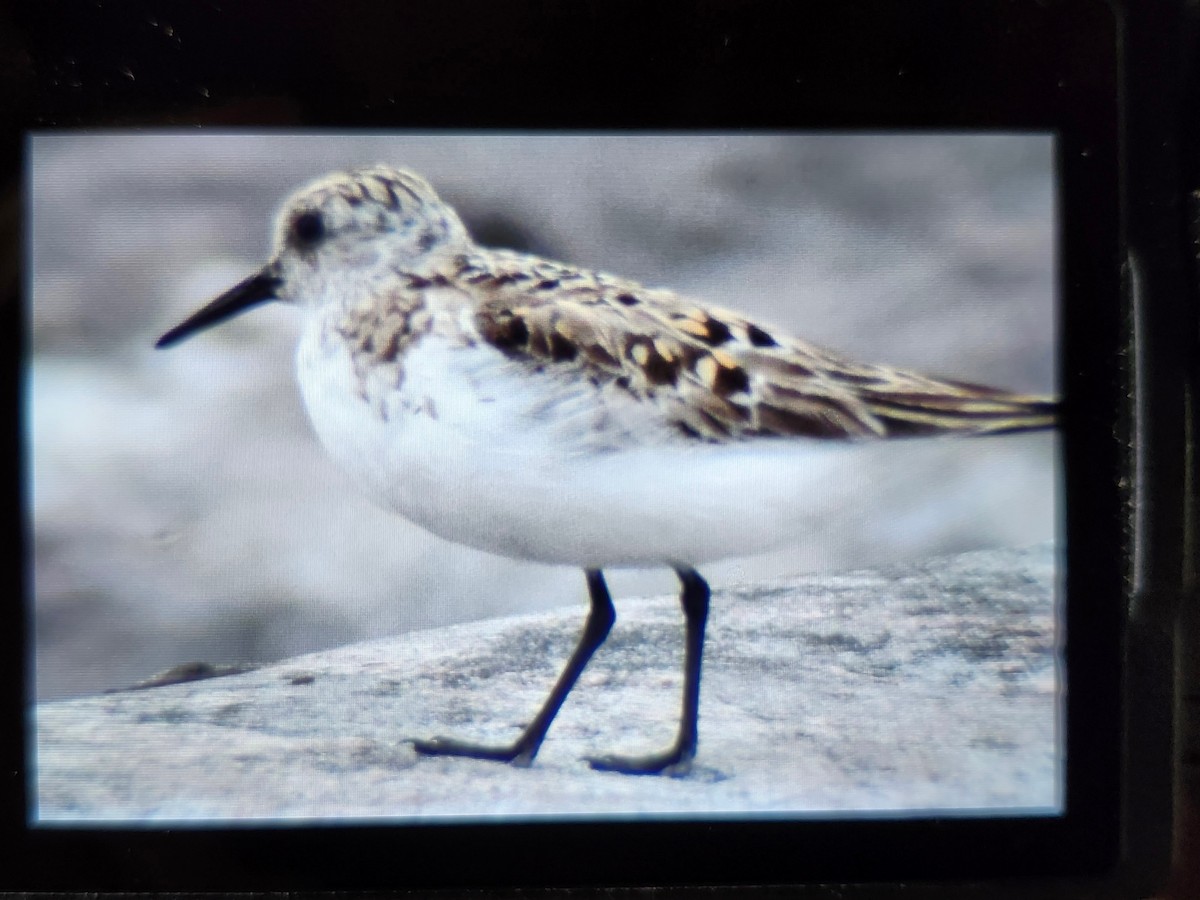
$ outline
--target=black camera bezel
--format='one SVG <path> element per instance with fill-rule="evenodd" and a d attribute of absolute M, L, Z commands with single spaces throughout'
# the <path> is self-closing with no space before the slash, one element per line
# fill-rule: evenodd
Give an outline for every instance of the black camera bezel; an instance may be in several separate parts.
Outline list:
<path fill-rule="evenodd" d="M 1161 417 L 1181 388 L 1168 383 L 1184 354 L 1162 294 L 1174 271 L 1156 219 L 1131 192 L 1138 179 L 1165 192 L 1151 139 L 1132 134 L 1133 98 L 1152 97 L 1153 51 L 1129 13 L 1098 2 L 852 3 L 806 8 L 787 3 L 670 2 L 649 13 L 636 3 L 576 6 L 530 1 L 480 15 L 472 4 L 421 10 L 369 3 L 345 20 L 312 6 L 226 10 L 212 22 L 173 8 L 174 29 L 190 46 L 142 49 L 141 83 L 120 81 L 122 48 L 137 47 L 137 15 L 72 6 L 23 14 L 23 51 L 32 62 L 11 151 L 30 128 L 143 127 L 432 128 L 971 130 L 1048 130 L 1057 136 L 1059 175 L 1066 513 L 1068 702 L 1065 816 L 773 822 L 594 822 L 196 829 L 47 828 L 28 824 L 29 759 L 22 741 L 5 743 L 0 888 L 72 890 L 279 890 L 734 885 L 1087 878 L 1115 885 L 1156 878 L 1170 849 L 1156 820 L 1169 810 L 1171 776 L 1149 772 L 1170 759 L 1169 622 L 1172 598 L 1170 547 L 1139 551 L 1139 542 L 1182 526 L 1182 508 L 1169 497 L 1171 471 L 1183 472 L 1183 440 Z M 26 725 L 29 670 L 20 638 L 30 628 L 23 558 L 31 533 L 23 514 L 21 430 L 12 435 L 14 567 L 10 593 L 17 645 L 5 656 L 4 721 Z M 12 400 L 17 405 L 24 322 L 17 302 L 6 308 Z M 1138 378 L 1159 388 L 1153 399 L 1134 403 Z"/>

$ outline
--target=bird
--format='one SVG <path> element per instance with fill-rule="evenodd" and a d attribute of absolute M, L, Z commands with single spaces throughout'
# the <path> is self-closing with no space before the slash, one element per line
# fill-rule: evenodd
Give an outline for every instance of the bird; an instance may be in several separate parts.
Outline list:
<path fill-rule="evenodd" d="M 410 170 L 381 164 L 323 176 L 292 193 L 277 213 L 271 256 L 264 266 L 159 337 L 162 349 L 259 305 L 276 301 L 301 308 L 305 320 L 295 355 L 298 384 L 314 431 L 327 451 L 373 501 L 446 540 L 508 557 L 583 569 L 590 607 L 576 645 L 541 708 L 511 743 L 493 745 L 447 736 L 412 739 L 416 753 L 532 764 L 557 713 L 617 617 L 603 571 L 616 567 L 664 567 L 675 571 L 684 621 L 683 699 L 676 738 L 661 752 L 589 756 L 594 769 L 636 775 L 687 775 L 697 752 L 701 668 L 711 590 L 697 566 L 717 559 L 756 552 L 777 544 L 807 499 L 796 475 L 922 439 L 998 435 L 1054 428 L 1058 417 L 1058 400 L 851 360 L 760 321 L 657 287 L 521 252 L 479 246 L 455 211 L 424 178 Z"/>

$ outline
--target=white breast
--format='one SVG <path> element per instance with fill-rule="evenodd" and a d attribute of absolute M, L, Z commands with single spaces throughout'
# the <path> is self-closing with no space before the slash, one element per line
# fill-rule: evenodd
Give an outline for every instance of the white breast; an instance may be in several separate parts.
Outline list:
<path fill-rule="evenodd" d="M 962 456 L 962 439 L 850 442 L 767 440 L 726 445 L 701 444 L 681 437 L 656 411 L 615 388 L 607 392 L 545 373 L 532 373 L 485 344 L 468 345 L 446 336 L 428 335 L 406 354 L 401 386 L 368 377 L 364 398 L 347 349 L 314 319 L 305 331 L 298 350 L 298 373 L 303 396 L 315 429 L 326 448 L 375 501 L 447 540 L 514 558 L 589 567 L 692 564 L 762 551 L 815 532 L 860 533 L 878 492 L 903 492 L 917 470 L 934 471 Z"/>

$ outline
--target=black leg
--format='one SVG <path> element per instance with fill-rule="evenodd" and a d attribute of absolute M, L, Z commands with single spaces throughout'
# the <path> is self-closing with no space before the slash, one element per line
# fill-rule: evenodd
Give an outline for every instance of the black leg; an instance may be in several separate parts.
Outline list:
<path fill-rule="evenodd" d="M 686 629 L 683 700 L 679 732 L 673 745 L 664 751 L 644 756 L 628 756 L 612 755 L 588 759 L 593 768 L 630 774 L 656 774 L 683 775 L 689 771 L 697 749 L 699 691 L 705 627 L 709 604 L 710 588 L 700 574 L 691 568 L 677 568 L 676 572 L 682 584 L 681 601 L 685 617 Z"/>
<path fill-rule="evenodd" d="M 596 649 L 604 642 L 615 619 L 615 612 L 602 572 L 597 569 L 585 570 L 589 591 L 591 607 L 580 639 L 547 699 L 533 720 L 513 744 L 500 746 L 475 744 L 447 737 L 436 737 L 429 740 L 416 740 L 412 743 L 418 753 L 429 755 L 449 755 L 510 762 L 521 767 L 530 765 L 537 753 L 554 718 Z"/>

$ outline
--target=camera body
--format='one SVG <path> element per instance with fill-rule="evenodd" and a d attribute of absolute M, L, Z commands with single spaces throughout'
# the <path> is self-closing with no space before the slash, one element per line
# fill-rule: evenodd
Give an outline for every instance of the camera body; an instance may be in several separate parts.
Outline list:
<path fill-rule="evenodd" d="M 902 815 L 808 811 L 487 817 L 281 823 L 220 820 L 183 828 L 160 821 L 44 821 L 36 814 L 47 786 L 38 780 L 34 662 L 41 585 L 32 575 L 38 524 L 28 489 L 13 492 L 11 512 L 21 564 L 11 567 L 14 624 L 4 711 L 25 735 L 4 748 L 8 781 L 1 889 L 58 891 L 432 889 L 789 887 L 816 891 L 829 884 L 864 896 L 904 882 L 952 896 L 1074 890 L 1085 896 L 1136 896 L 1160 886 L 1171 862 L 1178 618 L 1195 578 L 1194 417 L 1197 273 L 1182 238 L 1188 188 L 1197 188 L 1195 123 L 1179 112 L 1198 97 L 1185 52 L 1196 22 L 1166 4 L 1120 9 L 1094 2 L 806 6 L 725 2 L 570 6 L 529 2 L 490 8 L 451 4 L 421 10 L 374 3 L 352 18 L 315 8 L 231 10 L 211 21 L 187 12 L 132 22 L 132 13 L 78 9 L 58 20 L 27 10 L 23 35 L 35 74 L 17 80 L 27 115 L 17 124 L 28 192 L 25 267 L 50 250 L 34 214 L 53 179 L 34 177 L 74 136 L 93 165 L 100 158 L 79 132 L 104 129 L 112 158 L 164 152 L 129 135 L 130 129 L 169 130 L 177 153 L 194 125 L 203 136 L 171 164 L 181 174 L 220 155 L 228 179 L 241 152 L 265 174 L 288 165 L 247 138 L 289 139 L 294 158 L 337 154 L 329 133 L 390 133 L 436 165 L 447 146 L 497 177 L 554 179 L 546 145 L 591 137 L 601 158 L 624 140 L 642 140 L 663 179 L 685 170 L 692 146 L 767 137 L 825 139 L 1010 137 L 1044 149 L 1052 187 L 1052 373 L 1059 406 L 1054 580 L 1061 802 L 1052 810 L 912 810 Z M 18 435 L 35 416 L 17 391 L 37 350 L 37 309 L 9 303 L 11 396 Z M 828 155 L 805 157 L 812 182 L 854 187 Z M 472 224 L 538 251 L 538 242 L 482 215 Z M 26 478 L 46 446 L 25 438 L 13 479 Z M 794 188 L 787 181 L 763 186 L 756 195 L 765 203 Z M 937 171 L 921 183 L 935 193 L 954 173 Z M 889 165 L 887 152 L 872 151 L 864 173 Z M 462 133 L 490 134 L 466 150 Z M 728 183 L 756 177 L 734 167 Z M 434 135 L 423 150 L 413 133 Z M 848 140 L 831 157 L 855 151 Z"/>

